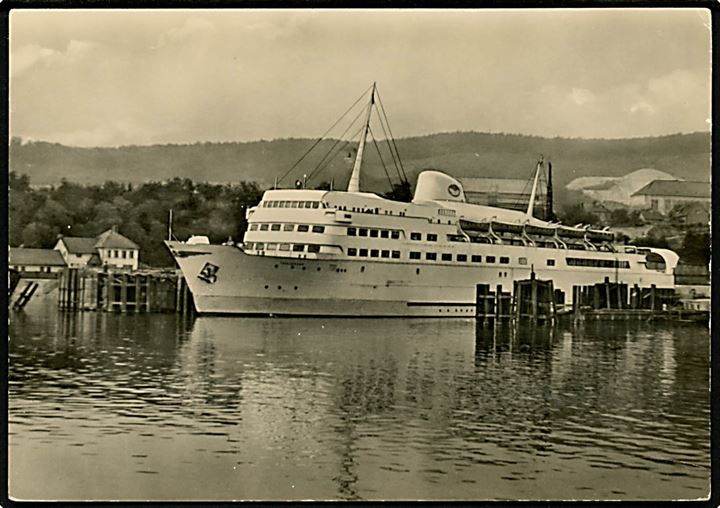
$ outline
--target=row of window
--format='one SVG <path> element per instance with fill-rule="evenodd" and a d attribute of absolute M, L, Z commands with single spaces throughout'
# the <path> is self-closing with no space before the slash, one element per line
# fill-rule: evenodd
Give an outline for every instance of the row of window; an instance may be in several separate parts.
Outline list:
<path fill-rule="evenodd" d="M 311 226 L 304 224 L 282 224 L 274 223 L 276 224 L 264 223 L 254 223 L 249 226 L 249 231 L 275 231 L 294 232 L 292 231 L 303 232 L 324 233 L 326 227 L 322 225 L 315 225 Z"/>
<path fill-rule="evenodd" d="M 347 236 L 354 236 L 378 238 L 383 238 L 400 239 L 400 230 L 392 230 L 368 228 L 347 227 Z M 419 232 L 410 232 L 410 240 L 417 241 L 422 240 L 422 234 Z M 426 234 L 426 241 L 436 242 L 438 239 L 438 235 L 434 233 L 430 233 Z"/>
<path fill-rule="evenodd" d="M 347 255 L 353 257 L 357 256 L 360 257 L 383 258 L 387 258 L 400 259 L 400 251 L 396 250 L 384 250 L 360 248 L 361 249 L 352 248 L 348 248 Z"/>
<path fill-rule="evenodd" d="M 262 207 L 275 208 L 306 208 L 311 209 L 324 208 L 325 204 L 318 201 L 294 201 L 284 200 L 276 201 L 265 201 L 262 203 Z"/>
<path fill-rule="evenodd" d="M 422 259 L 422 253 L 417 251 L 411 251 L 409 254 L 409 258 L 413 260 L 418 260 Z M 482 263 L 484 258 L 480 255 L 470 255 L 470 261 L 474 263 Z M 458 262 L 468 262 L 468 255 L 464 254 L 457 254 L 454 259 Z M 425 259 L 433 261 L 437 260 L 437 253 L 433 252 L 425 252 Z M 450 253 L 441 253 L 440 258 L 443 261 L 452 261 L 454 256 Z M 485 256 L 485 263 L 490 263 L 488 264 L 496 263 L 496 256 Z M 510 264 L 510 258 L 508 257 L 502 256 L 498 258 L 500 264 Z M 527 258 L 519 258 L 519 264 L 527 264 Z"/>
<path fill-rule="evenodd" d="M 421 233 L 417 232 L 411 232 L 410 235 L 410 240 L 417 241 L 421 241 L 422 237 Z M 426 240 L 429 241 L 433 242 L 437 241 L 437 234 L 432 233 L 428 233 L 426 236 Z"/>
<path fill-rule="evenodd" d="M 609 260 L 603 259 L 581 258 L 566 258 L 566 261 L 569 266 L 594 267 L 603 268 L 620 268 L 629 269 L 630 267 L 629 261 Z"/>
<path fill-rule="evenodd" d="M 314 244 L 300 244 L 265 242 L 245 242 L 245 248 L 249 250 L 264 251 L 275 251 L 320 253 L 320 245 Z M 586 258 L 566 258 L 566 262 L 570 266 L 595 267 L 602 268 L 619 268 L 630 269 L 629 261 L 609 260 Z M 400 259 L 402 253 L 398 250 L 355 248 L 347 248 L 347 256 L 354 257 L 387 258 Z M 510 258 L 505 256 L 485 256 L 484 263 L 493 264 L 497 262 L 501 264 L 510 264 Z M 409 251 L 409 260 L 422 260 L 422 253 L 418 251 Z M 434 252 L 425 252 L 425 260 L 434 261 L 438 260 L 438 254 Z M 470 255 L 470 263 L 483 263 L 483 255 Z M 468 262 L 468 254 L 456 254 L 454 259 L 458 262 Z M 440 253 L 440 259 L 447 262 L 452 261 L 454 256 L 450 253 Z M 519 257 L 517 262 L 521 265 L 527 265 L 527 258 Z M 555 259 L 546 259 L 546 266 L 555 266 Z"/>
<path fill-rule="evenodd" d="M 11 265 L 10 268 L 21 272 L 25 272 L 26 270 L 26 266 L 22 265 Z M 47 266 L 40 266 L 38 271 L 42 273 L 50 273 L 52 272 L 51 267 Z M 30 271 L 34 271 L 32 270 L 27 270 Z"/>
<path fill-rule="evenodd" d="M 108 250 L 108 258 L 117 258 L 126 259 L 128 258 L 133 259 L 134 257 L 134 251 L 118 250 Z"/>
<path fill-rule="evenodd" d="M 347 227 L 347 236 L 357 236 L 362 237 L 399 239 L 400 237 L 400 231 L 398 230 L 379 229 L 369 228 L 363 228 Z"/>
<path fill-rule="evenodd" d="M 262 242 L 246 242 L 244 245 L 247 250 L 266 251 L 306 252 L 313 253 L 318 253 L 320 250 L 320 245 L 314 244 L 298 244 L 284 243 Z"/>

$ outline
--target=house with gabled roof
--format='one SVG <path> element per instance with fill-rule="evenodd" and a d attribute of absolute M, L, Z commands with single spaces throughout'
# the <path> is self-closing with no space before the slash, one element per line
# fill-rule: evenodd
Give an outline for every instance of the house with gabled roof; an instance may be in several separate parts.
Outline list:
<path fill-rule="evenodd" d="M 654 180 L 633 194 L 633 196 L 640 196 L 644 198 L 645 207 L 666 214 L 676 206 L 684 203 L 693 202 L 705 203 L 710 206 L 711 198 L 711 186 L 709 182 L 670 180 Z"/>
<path fill-rule="evenodd" d="M 41 274 L 55 274 L 59 272 L 67 266 L 62 256 L 57 250 L 47 249 L 16 247 L 9 247 L 8 267 L 19 272 L 34 276 Z"/>
<path fill-rule="evenodd" d="M 69 267 L 98 267 L 102 266 L 137 270 L 139 260 L 139 246 L 134 242 L 121 234 L 114 227 L 95 237 L 69 237 L 61 236 L 53 249 L 60 252 L 63 258 Z"/>

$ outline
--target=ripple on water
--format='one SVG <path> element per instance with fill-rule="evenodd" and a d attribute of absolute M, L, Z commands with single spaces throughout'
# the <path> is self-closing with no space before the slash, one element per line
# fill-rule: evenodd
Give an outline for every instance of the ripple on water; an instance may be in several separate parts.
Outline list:
<path fill-rule="evenodd" d="M 594 328 L 589 322 L 581 329 L 556 329 L 551 337 L 538 330 L 476 330 L 474 323 L 425 320 L 286 320 L 203 318 L 187 324 L 165 314 L 129 316 L 86 313 L 66 336 L 62 330 L 72 326 L 46 317 L 11 323 L 9 349 L 9 432 L 13 453 L 27 461 L 45 481 L 32 487 L 39 493 L 51 487 L 71 498 L 83 499 L 83 482 L 92 483 L 110 457 L 124 456 L 129 463 L 118 462 L 118 484 L 137 480 L 139 499 L 157 495 L 135 475 L 162 475 L 163 481 L 191 496 L 191 484 L 219 499 L 275 498 L 272 485 L 253 487 L 237 481 L 232 468 L 274 471 L 296 481 L 294 495 L 307 498 L 374 498 L 460 495 L 472 498 L 512 498 L 511 492 L 528 499 L 539 485 L 559 498 L 638 498 L 654 492 L 663 497 L 703 497 L 709 476 L 708 332 L 628 324 Z M 81 482 L 57 483 L 48 468 L 59 442 L 65 458 L 87 466 Z M 402 475 L 401 487 L 388 484 L 389 475 Z"/>

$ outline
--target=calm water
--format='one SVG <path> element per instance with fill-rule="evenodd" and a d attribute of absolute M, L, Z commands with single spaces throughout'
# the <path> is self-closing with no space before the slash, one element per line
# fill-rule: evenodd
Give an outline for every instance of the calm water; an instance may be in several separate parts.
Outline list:
<path fill-rule="evenodd" d="M 9 426 L 10 496 L 25 499 L 607 499 L 702 498 L 709 493 L 709 335 L 706 327 L 608 323 L 572 328 L 477 331 L 473 320 L 423 320 L 204 318 L 189 321 L 170 315 L 59 314 L 52 307 L 30 306 L 24 314 L 11 314 L 9 352 Z"/>

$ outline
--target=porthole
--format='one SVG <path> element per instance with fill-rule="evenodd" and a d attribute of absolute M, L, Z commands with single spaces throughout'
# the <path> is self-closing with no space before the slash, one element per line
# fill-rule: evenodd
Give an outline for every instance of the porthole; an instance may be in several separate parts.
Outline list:
<path fill-rule="evenodd" d="M 269 289 L 269 286 L 267 285 L 264 286 L 265 289 Z"/>
<path fill-rule="evenodd" d="M 317 267 L 317 271 L 321 271 L 321 267 Z"/>
<path fill-rule="evenodd" d="M 307 269 L 306 268 L 305 266 L 302 266 L 302 269 L 303 271 Z"/>
<path fill-rule="evenodd" d="M 278 288 L 278 290 L 281 290 L 282 288 L 283 287 L 279 285 Z"/>
<path fill-rule="evenodd" d="M 294 290 L 298 290 L 298 286 L 294 286 Z"/>

